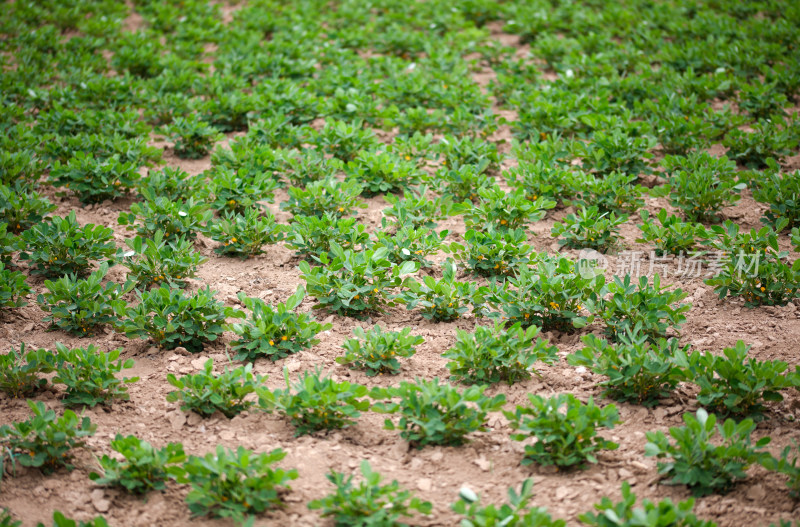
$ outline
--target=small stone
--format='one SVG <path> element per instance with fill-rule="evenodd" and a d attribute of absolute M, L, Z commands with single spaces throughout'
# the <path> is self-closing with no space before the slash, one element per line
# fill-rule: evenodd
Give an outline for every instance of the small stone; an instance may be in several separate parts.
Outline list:
<path fill-rule="evenodd" d="M 174 353 L 181 355 L 187 356 L 191 355 L 185 347 L 179 346 L 173 349 Z"/>
<path fill-rule="evenodd" d="M 191 361 L 191 364 L 195 369 L 202 370 L 208 358 L 202 357 Z"/>
<path fill-rule="evenodd" d="M 484 457 L 485 456 L 481 456 L 479 457 L 473 461 L 480 469 L 484 471 L 488 471 L 491 467 L 491 462 Z"/>
<path fill-rule="evenodd" d="M 299 370 L 300 370 L 301 366 L 300 362 L 296 360 L 292 360 L 292 361 L 287 362 L 286 367 L 289 372 L 295 372 Z"/>
<path fill-rule="evenodd" d="M 169 359 L 166 360 L 173 362 L 171 361 L 176 361 L 180 359 L 180 356 L 176 354 L 174 354 L 167 358 Z"/>
<path fill-rule="evenodd" d="M 746 494 L 746 498 L 751 501 L 760 501 L 764 499 L 766 495 L 766 492 L 761 484 L 756 484 L 749 487 Z"/>
<path fill-rule="evenodd" d="M 95 489 L 91 494 L 91 498 L 92 504 L 97 511 L 102 513 L 107 512 L 110 508 L 111 503 L 109 499 L 105 499 L 104 491 L 101 489 Z"/>
<path fill-rule="evenodd" d="M 431 457 L 431 461 L 436 462 L 438 462 L 442 460 L 444 456 L 442 452 L 441 451 L 437 451 L 433 453 Z"/>
<path fill-rule="evenodd" d="M 430 478 L 422 478 L 417 481 L 417 487 L 420 491 L 427 492 L 431 490 L 432 488 L 432 482 Z"/>
<path fill-rule="evenodd" d="M 23 333 L 27 333 L 33 331 L 34 327 L 34 322 L 33 324 L 32 322 L 25 325 L 22 330 Z"/>
<path fill-rule="evenodd" d="M 168 415 L 168 419 L 174 431 L 176 431 L 181 429 L 187 421 L 187 417 L 184 413 L 180 411 L 176 411 Z"/>
<path fill-rule="evenodd" d="M 555 495 L 556 499 L 561 500 L 565 499 L 570 493 L 570 489 L 565 486 L 558 486 L 555 491 Z"/>
<path fill-rule="evenodd" d="M 624 480 L 629 478 L 633 476 L 633 473 L 629 470 L 625 468 L 620 468 L 618 472 L 619 474 L 620 479 Z"/>

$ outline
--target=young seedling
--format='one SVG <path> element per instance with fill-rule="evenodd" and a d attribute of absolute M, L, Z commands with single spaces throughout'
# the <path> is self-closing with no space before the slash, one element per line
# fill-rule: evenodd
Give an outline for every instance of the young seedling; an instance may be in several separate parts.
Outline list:
<path fill-rule="evenodd" d="M 122 455 L 122 461 L 104 454 L 98 461 L 102 473 L 91 472 L 88 477 L 97 485 L 116 487 L 121 487 L 134 494 L 142 495 L 152 490 L 165 490 L 167 481 L 171 479 L 176 479 L 184 473 L 179 464 L 183 463 L 186 459 L 182 443 L 170 443 L 162 448 L 155 448 L 151 444 L 132 435 L 124 436 L 117 434 L 111 442 L 111 448 L 116 452 Z"/>
<path fill-rule="evenodd" d="M 592 463 L 598 462 L 594 453 L 601 450 L 614 450 L 618 448 L 618 444 L 597 436 L 597 428 L 604 427 L 610 429 L 620 422 L 616 407 L 612 404 L 601 408 L 595 405 L 592 397 L 584 404 L 571 394 L 561 394 L 548 398 L 530 394 L 529 398 L 530 406 L 517 406 L 514 412 L 504 411 L 505 416 L 509 419 L 511 427 L 519 432 L 512 433 L 511 438 L 518 441 L 523 441 L 531 437 L 539 438 L 537 443 L 525 445 L 525 456 L 522 461 L 523 465 L 535 463 L 545 466 L 552 465 L 563 468 L 584 468 L 587 462 Z"/>
<path fill-rule="evenodd" d="M 366 527 L 384 525 L 402 525 L 398 520 L 413 516 L 413 511 L 426 515 L 431 513 L 432 507 L 430 502 L 420 500 L 409 491 L 403 489 L 396 480 L 384 485 L 380 484 L 383 478 L 378 472 L 373 471 L 368 461 L 362 460 L 359 468 L 364 479 L 356 486 L 353 482 L 353 477 L 332 470 L 326 477 L 336 488 L 335 492 L 328 495 L 321 499 L 311 501 L 307 506 L 312 510 L 321 509 L 323 518 L 332 517 L 335 525 L 343 526 Z"/>
<path fill-rule="evenodd" d="M 391 331 L 383 331 L 380 326 L 376 325 L 366 333 L 361 327 L 356 327 L 352 330 L 356 338 L 346 340 L 342 346 L 347 354 L 336 359 L 337 363 L 348 365 L 353 368 L 364 369 L 368 377 L 385 374 L 393 375 L 400 374 L 401 366 L 396 357 L 408 358 L 414 355 L 416 351 L 415 347 L 425 341 L 422 337 L 411 335 L 411 328 L 405 328 L 399 332 Z"/>
<path fill-rule="evenodd" d="M 252 407 L 256 401 L 246 400 L 247 395 L 259 392 L 267 376 L 253 375 L 251 363 L 231 370 L 226 367 L 222 373 L 217 375 L 213 374 L 213 359 L 208 359 L 200 373 L 185 375 L 179 379 L 173 374 L 167 374 L 167 382 L 177 389 L 172 391 L 167 395 L 167 402 L 181 401 L 181 411 L 192 411 L 204 417 L 208 417 L 218 411 L 230 419 Z"/>
<path fill-rule="evenodd" d="M 299 285 L 296 292 L 283 303 L 276 304 L 274 307 L 257 298 L 248 297 L 241 291 L 238 296 L 240 300 L 251 313 L 243 323 L 237 323 L 227 326 L 240 337 L 231 343 L 232 350 L 236 352 L 235 360 L 252 361 L 259 357 L 265 357 L 275 361 L 316 345 L 319 341 L 316 335 L 331 328 L 332 324 L 321 324 L 309 314 L 294 312 L 305 297 L 305 289 Z"/>
<path fill-rule="evenodd" d="M 457 328 L 457 339 L 454 347 L 446 351 L 442 356 L 450 361 L 447 366 L 455 380 L 471 384 L 492 384 L 504 381 L 511 385 L 522 380 L 530 378 L 531 374 L 540 375 L 534 367 L 535 362 L 553 363 L 557 361 L 557 348 L 542 338 L 537 338 L 540 331 L 538 327 L 531 326 L 524 330 L 519 322 L 508 328 L 502 323 L 495 323 L 493 328 L 477 326 L 473 334 Z"/>

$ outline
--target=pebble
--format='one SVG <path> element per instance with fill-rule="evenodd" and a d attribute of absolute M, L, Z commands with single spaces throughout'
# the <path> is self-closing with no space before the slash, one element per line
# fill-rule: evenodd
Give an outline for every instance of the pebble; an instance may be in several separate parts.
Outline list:
<path fill-rule="evenodd" d="M 432 488 L 432 482 L 430 478 L 420 478 L 417 482 L 417 488 L 421 491 L 426 492 L 431 490 Z"/>
<path fill-rule="evenodd" d="M 91 498 L 92 504 L 97 511 L 102 513 L 107 512 L 110 508 L 111 503 L 109 499 L 105 499 L 105 495 L 103 489 L 95 489 L 91 494 Z"/>

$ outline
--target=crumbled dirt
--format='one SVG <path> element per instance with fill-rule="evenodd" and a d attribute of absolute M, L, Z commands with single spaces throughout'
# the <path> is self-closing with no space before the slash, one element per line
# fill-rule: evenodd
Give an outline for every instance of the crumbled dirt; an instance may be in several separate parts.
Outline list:
<path fill-rule="evenodd" d="M 554 517 L 566 519 L 570 526 L 604 496 L 619 499 L 621 482 L 628 481 L 640 498 L 682 500 L 691 496 L 685 488 L 659 484 L 654 459 L 644 457 L 645 432 L 682 425 L 682 414 L 696 410 L 693 387 L 681 385 L 672 397 L 653 409 L 618 402 L 622 424 L 601 434 L 621 444 L 618 450 L 599 454 L 599 463 L 586 470 L 561 473 L 554 470 L 520 465 L 524 445 L 509 438 L 510 428 L 501 413 L 491 415 L 489 432 L 474 434 L 466 447 L 430 447 L 412 451 L 396 432 L 383 430 L 384 416 L 366 412 L 352 428 L 323 435 L 294 438 L 292 428 L 279 417 L 253 411 L 229 420 L 221 416 L 204 419 L 181 413 L 176 404 L 166 403 L 167 373 L 184 374 L 198 371 L 209 356 L 220 370 L 227 360 L 226 348 L 231 333 L 192 356 L 159 350 L 144 340 L 133 340 L 112 332 L 81 340 L 60 331 L 49 332 L 34 298 L 45 289 L 40 279 L 31 279 L 35 291 L 28 306 L 7 317 L 0 328 L 0 350 L 26 345 L 53 349 L 57 341 L 73 347 L 94 344 L 104 350 L 123 348 L 123 358 L 133 358 L 136 366 L 125 374 L 141 378 L 130 386 L 130 401 L 83 411 L 99 428 L 89 442 L 90 451 L 78 453 L 76 470 L 45 476 L 34 470 L 20 470 L 15 477 L 3 478 L 0 502 L 27 525 L 50 521 L 54 509 L 80 520 L 103 513 L 111 526 L 196 526 L 229 525 L 225 520 L 191 519 L 183 500 L 188 488 L 172 484 L 166 492 L 152 492 L 143 500 L 117 491 L 97 488 L 87 476 L 98 465 L 92 457 L 110 453 L 109 442 L 116 434 L 133 434 L 158 446 L 179 440 L 190 454 L 205 454 L 220 445 L 265 451 L 280 447 L 289 453 L 281 465 L 298 469 L 300 475 L 286 498 L 286 508 L 260 517 L 255 525 L 329 525 L 305 505 L 332 490 L 324 475 L 331 469 L 353 473 L 364 458 L 389 480 L 394 479 L 435 505 L 430 517 L 418 519 L 420 525 L 455 525 L 459 519 L 449 509 L 462 485 L 468 485 L 488 502 L 505 503 L 508 486 L 518 487 L 524 478 L 535 478 L 535 506 L 546 506 Z M 284 366 L 294 375 L 319 366 L 339 378 L 375 387 L 416 378 L 447 377 L 446 361 L 440 355 L 455 342 L 456 329 L 472 330 L 478 321 L 469 316 L 452 323 L 431 323 L 416 312 L 394 307 L 385 315 L 366 322 L 320 313 L 316 316 L 334 324 L 315 347 L 278 362 L 256 361 L 255 372 L 269 375 L 269 387 L 281 387 Z M 681 343 L 717 352 L 741 339 L 752 346 L 750 355 L 760 360 L 783 360 L 793 366 L 800 363 L 800 312 L 797 305 L 748 310 L 740 300 L 720 300 L 701 278 L 663 280 L 687 291 L 692 308 L 681 331 Z M 216 256 L 211 241 L 201 236 L 197 249 L 209 259 L 189 288 L 193 291 L 208 284 L 226 304 L 240 307 L 235 295 L 241 291 L 269 302 L 284 301 L 301 282 L 293 253 L 282 246 L 270 247 L 266 254 L 245 261 Z M 783 476 L 755 467 L 749 470 L 750 477 L 727 495 L 696 499 L 695 514 L 727 527 L 765 526 L 782 518 L 800 518 L 800 507 L 788 497 Z M 398 377 L 370 377 L 334 363 L 355 326 L 368 327 L 376 323 L 394 331 L 408 327 L 425 339 Z M 606 404 L 595 384 L 603 378 L 567 365 L 563 357 L 581 347 L 580 336 L 602 330 L 598 322 L 575 334 L 545 334 L 559 348 L 561 362 L 541 368 L 541 376 L 516 384 L 490 387 L 488 394 L 505 393 L 509 408 L 526 402 L 528 394 L 548 395 L 569 392 L 582 399 L 592 396 Z M 800 434 L 800 395 L 791 389 L 782 403 L 770 403 L 767 419 L 760 423 L 755 435 L 773 437 L 769 449 L 775 455 Z M 130 234 L 116 224 L 117 214 L 129 208 L 130 199 L 85 208 L 73 197 L 60 197 L 45 191 L 59 208 L 54 214 L 65 215 L 74 209 L 80 222 L 112 226 L 119 247 Z M 551 226 L 570 211 L 558 209 L 530 228 L 530 244 L 538 251 L 556 252 L 558 245 L 549 235 Z M 725 210 L 725 215 L 747 228 L 757 227 L 763 208 L 747 190 L 738 204 Z M 25 419 L 30 415 L 24 401 L 0 397 L 0 425 Z M 377 196 L 357 216 L 370 229 L 378 228 L 385 201 Z M 180 160 L 167 148 L 165 162 L 195 175 L 210 167 L 209 158 L 195 161 Z M 652 248 L 636 243 L 638 216 L 634 214 L 622 230 L 626 249 L 648 251 Z M 462 218 L 450 218 L 438 226 L 449 231 L 448 241 L 456 241 L 465 231 Z M 56 410 L 61 409 L 58 392 L 47 392 L 37 398 Z M 287 196 L 280 190 L 270 210 L 284 223 L 289 217 L 276 205 Z M 668 205 L 666 199 L 646 198 L 646 209 L 653 213 Z M 518 45 L 518 38 L 493 30 L 504 45 Z M 109 273 L 110 280 L 124 281 L 124 269 L 118 265 Z M 509 128 L 504 125 L 493 140 L 510 139 Z M 475 77 L 482 86 L 492 79 L 483 69 Z M 610 255 L 609 266 L 617 268 L 623 255 Z M 299 310 L 310 311 L 314 301 L 308 298 Z M 799 157 L 794 155 L 787 163 L 797 169 Z M 510 120 L 515 117 L 496 107 L 495 111 Z M 137 28 L 141 21 L 130 20 L 126 28 Z M 564 254 L 574 258 L 578 251 L 562 250 Z M 671 262 L 668 274 L 674 274 L 677 263 Z M 442 262 L 444 253 L 432 259 Z"/>

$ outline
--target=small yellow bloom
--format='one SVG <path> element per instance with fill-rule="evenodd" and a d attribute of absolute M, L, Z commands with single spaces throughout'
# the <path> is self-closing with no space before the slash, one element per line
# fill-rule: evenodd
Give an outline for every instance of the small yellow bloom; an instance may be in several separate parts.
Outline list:
<path fill-rule="evenodd" d="M 231 243 L 236 243 L 237 241 L 237 240 L 234 236 L 231 240 Z"/>
<path fill-rule="evenodd" d="M 274 341 L 272 340 L 270 340 L 269 343 L 270 345 L 274 345 Z"/>
<path fill-rule="evenodd" d="M 340 212 L 344 212 L 344 208 L 343 207 L 339 207 L 338 210 Z"/>
<path fill-rule="evenodd" d="M 288 336 L 285 335 L 281 337 L 281 340 L 284 341 L 288 340 Z"/>
<path fill-rule="evenodd" d="M 354 298 L 356 300 L 357 300 L 361 297 L 359 295 L 355 295 Z"/>

